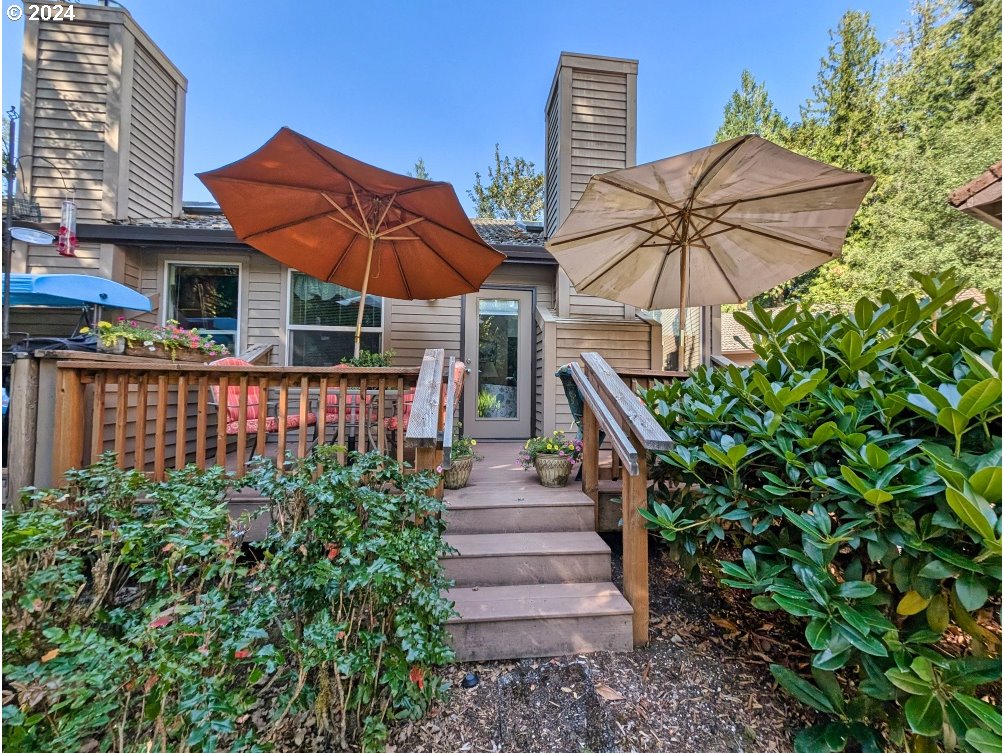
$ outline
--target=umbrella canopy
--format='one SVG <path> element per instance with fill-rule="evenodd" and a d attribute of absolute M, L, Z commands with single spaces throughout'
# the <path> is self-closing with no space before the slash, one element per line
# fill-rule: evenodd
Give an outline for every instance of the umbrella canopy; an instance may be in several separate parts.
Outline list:
<path fill-rule="evenodd" d="M 19 274 L 10 274 L 10 305 L 15 306 L 35 306 L 65 308 L 77 308 L 87 304 L 149 312 L 152 308 L 149 298 L 119 283 L 103 278 L 89 275 L 69 274 Z"/>
<path fill-rule="evenodd" d="M 796 154 L 759 137 L 750 135 L 666 159 L 593 176 L 574 208 L 547 245 L 578 291 L 647 309 L 681 307 L 681 323 L 686 305 L 708 305 L 743 301 L 839 256 L 849 223 L 875 179 L 870 175 L 842 170 Z"/>
<path fill-rule="evenodd" d="M 258 151 L 232 164 L 198 175 L 218 201 L 239 239 L 292 267 L 324 281 L 334 282 L 361 292 L 402 299 L 435 299 L 477 291 L 490 272 L 506 257 L 483 242 L 469 221 L 450 183 L 422 180 L 385 171 L 342 154 L 284 127 Z M 356 336 L 357 356 L 363 309 L 360 305 Z"/>

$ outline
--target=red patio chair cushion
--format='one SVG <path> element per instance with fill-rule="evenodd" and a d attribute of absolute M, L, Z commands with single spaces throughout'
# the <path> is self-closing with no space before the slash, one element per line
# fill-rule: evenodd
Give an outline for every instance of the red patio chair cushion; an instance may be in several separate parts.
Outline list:
<path fill-rule="evenodd" d="M 265 429 L 266 433 L 277 433 L 279 429 L 279 418 L 274 416 L 269 416 L 265 418 Z M 287 430 L 294 430 L 300 428 L 300 416 L 297 414 L 286 415 L 285 421 Z M 260 420 L 257 418 L 246 420 L 246 432 L 250 435 L 257 434 L 260 426 Z M 239 419 L 227 423 L 225 432 L 229 435 L 235 435 L 239 433 L 240 423 Z M 306 417 L 306 426 L 316 425 L 317 417 L 315 413 L 308 413 Z"/>

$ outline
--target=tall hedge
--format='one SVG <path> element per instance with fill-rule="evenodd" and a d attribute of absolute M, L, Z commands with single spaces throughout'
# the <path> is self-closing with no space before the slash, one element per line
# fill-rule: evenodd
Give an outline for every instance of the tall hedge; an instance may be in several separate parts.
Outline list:
<path fill-rule="evenodd" d="M 685 566 L 710 565 L 724 585 L 749 591 L 756 609 L 785 613 L 802 627 L 811 662 L 807 667 L 772 666 L 773 675 L 790 694 L 828 716 L 826 722 L 800 733 L 795 744 L 798 751 L 840 751 L 850 744 L 871 752 L 906 746 L 911 750 L 1001 751 L 1001 715 L 993 702 L 1000 690 L 1001 512 L 1001 311 L 998 293 L 987 290 L 985 303 L 964 296 L 952 274 L 918 278 L 925 296 L 898 296 L 886 290 L 878 300 L 861 299 L 851 312 L 814 312 L 794 305 L 772 314 L 759 307 L 736 316 L 751 334 L 759 360 L 746 368 L 700 369 L 686 380 L 657 385 L 643 396 L 675 442 L 674 450 L 656 455 L 654 491 L 646 517 Z"/>

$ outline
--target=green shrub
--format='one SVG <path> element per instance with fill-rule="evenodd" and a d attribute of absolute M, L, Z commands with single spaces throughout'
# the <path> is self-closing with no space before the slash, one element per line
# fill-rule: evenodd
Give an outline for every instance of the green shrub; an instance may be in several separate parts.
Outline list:
<path fill-rule="evenodd" d="M 750 591 L 755 608 L 786 613 L 802 625 L 812 658 L 810 678 L 774 664 L 775 678 L 795 697 L 832 718 L 798 735 L 797 751 L 840 751 L 853 740 L 865 751 L 880 751 L 889 743 L 919 751 L 945 749 L 983 752 L 1002 748 L 1000 711 L 979 698 L 986 685 L 1001 681 L 998 610 L 1001 592 L 1001 320 L 999 295 L 988 291 L 986 305 L 957 299 L 960 286 L 949 276 L 920 279 L 926 298 L 884 293 L 879 301 L 860 300 L 852 313 L 815 313 L 791 305 L 773 315 L 759 307 L 736 316 L 752 335 L 760 360 L 746 368 L 700 369 L 685 381 L 657 385 L 643 396 L 675 442 L 674 450 L 656 455 L 653 497 L 646 517 L 687 569 L 725 559 L 712 565 L 723 584 Z"/>
<path fill-rule="evenodd" d="M 374 352 L 362 349 L 359 355 L 351 358 L 346 357 L 341 360 L 341 364 L 348 366 L 369 368 L 386 367 L 390 367 L 396 354 L 394 350 L 390 350 L 382 352 Z"/>
<path fill-rule="evenodd" d="M 90 468 L 69 473 L 67 489 L 36 493 L 28 511 L 5 515 L 3 528 L 4 744 L 14 751 L 258 751 L 300 727 L 308 717 L 333 740 L 365 749 L 379 749 L 390 717 L 417 717 L 443 688 L 427 667 L 450 659 L 443 625 L 451 610 L 439 591 L 445 586 L 437 558 L 444 551 L 438 501 L 425 495 L 438 481 L 431 472 L 404 476 L 390 460 L 377 455 L 353 456 L 351 466 L 336 466 L 331 448 L 322 448 L 281 476 L 261 462 L 245 480 L 270 498 L 274 525 L 251 563 L 238 543 L 243 526 L 231 523 L 223 495 L 234 479 L 222 469 L 176 471 L 163 483 L 151 483 L 142 474 L 117 469 L 110 455 Z"/>

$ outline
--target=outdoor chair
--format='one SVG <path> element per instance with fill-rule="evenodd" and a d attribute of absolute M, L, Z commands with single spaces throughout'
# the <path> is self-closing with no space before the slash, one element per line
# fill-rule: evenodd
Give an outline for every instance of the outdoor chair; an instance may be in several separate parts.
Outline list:
<path fill-rule="evenodd" d="M 368 447 L 372 448 L 377 446 L 376 432 L 378 428 L 377 406 L 373 405 L 373 395 L 366 394 L 361 404 L 360 395 L 351 393 L 344 396 L 345 414 L 345 428 L 355 436 L 361 426 L 363 415 L 366 419 L 366 426 Z M 325 420 L 326 426 L 333 427 L 336 432 L 339 418 L 339 405 L 344 401 L 338 390 L 329 390 L 325 398 Z M 335 437 L 336 441 L 348 447 L 348 437 Z"/>
<path fill-rule="evenodd" d="M 286 430 L 298 430 L 301 424 L 299 413 L 292 413 L 280 418 L 277 414 L 277 403 L 266 399 L 265 414 L 262 414 L 261 388 L 248 384 L 247 391 L 246 420 L 243 425 L 248 436 L 253 436 L 257 434 L 263 419 L 266 434 L 271 435 L 279 433 L 280 420 L 284 420 Z M 227 386 L 226 421 L 225 433 L 229 436 L 238 435 L 240 428 L 240 409 L 241 389 L 239 385 Z M 229 367 L 252 367 L 251 363 L 236 357 L 227 357 L 210 362 L 210 366 Z M 317 414 L 309 411 L 306 415 L 306 425 L 315 427 L 313 441 L 317 441 L 316 430 Z M 210 386 L 213 403 L 218 406 L 220 402 L 220 392 L 219 385 Z M 249 459 L 255 449 L 256 443 L 251 442 L 249 450 Z M 307 399 L 307 395 L 301 395 L 301 399 Z"/>

